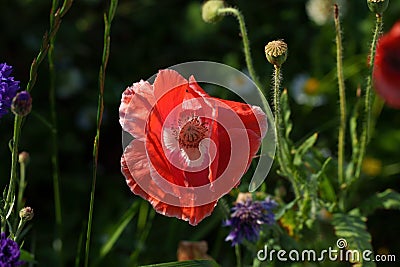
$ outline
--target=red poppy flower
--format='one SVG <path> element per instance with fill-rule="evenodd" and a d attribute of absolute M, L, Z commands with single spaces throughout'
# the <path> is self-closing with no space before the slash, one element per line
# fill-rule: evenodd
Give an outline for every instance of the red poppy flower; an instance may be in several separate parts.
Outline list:
<path fill-rule="evenodd" d="M 386 102 L 391 107 L 399 109 L 400 107 L 400 20 L 392 28 L 389 33 L 386 34 L 379 39 L 377 46 L 373 75 L 375 88 L 377 92 Z"/>
<path fill-rule="evenodd" d="M 143 80 L 127 88 L 123 93 L 120 108 L 120 123 L 123 129 L 135 138 L 125 149 L 121 159 L 122 172 L 132 192 L 149 201 L 156 211 L 164 215 L 186 220 L 192 225 L 196 225 L 212 212 L 219 198 L 226 194 L 237 185 L 257 152 L 267 129 L 266 116 L 260 108 L 246 104 L 211 97 L 198 85 L 192 75 L 188 81 L 174 70 L 160 70 L 153 85 Z"/>

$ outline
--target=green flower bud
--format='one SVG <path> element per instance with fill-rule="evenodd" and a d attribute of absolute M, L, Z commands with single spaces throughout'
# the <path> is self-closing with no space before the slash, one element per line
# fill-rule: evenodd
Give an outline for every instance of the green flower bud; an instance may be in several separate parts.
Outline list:
<path fill-rule="evenodd" d="M 367 2 L 369 9 L 373 12 L 377 14 L 381 14 L 387 9 L 389 2 L 389 0 L 367 0 Z"/>
<path fill-rule="evenodd" d="M 286 61 L 288 48 L 287 44 L 284 41 L 280 40 L 275 40 L 277 41 L 272 41 L 268 43 L 265 47 L 265 52 L 267 60 L 272 64 L 278 67 L 279 67 Z"/>
<path fill-rule="evenodd" d="M 22 163 L 26 165 L 28 164 L 30 160 L 30 156 L 28 152 L 23 151 L 23 152 L 20 153 L 18 159 L 19 163 Z"/>
<path fill-rule="evenodd" d="M 26 221 L 30 221 L 34 217 L 34 213 L 32 208 L 30 207 L 24 207 L 24 208 L 20 210 L 19 215 L 21 219 L 21 220 Z"/>
<path fill-rule="evenodd" d="M 205 2 L 202 7 L 202 17 L 205 22 L 210 23 L 214 23 L 219 21 L 222 20 L 223 16 L 224 15 L 220 15 L 218 12 L 219 9 L 224 8 L 224 1 L 220 0 L 210 0 L 206 2 Z"/>

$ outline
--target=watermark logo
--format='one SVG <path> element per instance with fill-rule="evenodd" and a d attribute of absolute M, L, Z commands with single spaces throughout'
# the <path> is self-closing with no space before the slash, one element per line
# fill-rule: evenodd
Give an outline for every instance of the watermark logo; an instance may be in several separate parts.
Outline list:
<path fill-rule="evenodd" d="M 253 192 L 262 184 L 270 169 L 274 158 L 276 143 L 274 122 L 272 113 L 265 98 L 254 83 L 246 74 L 226 65 L 213 62 L 202 61 L 179 64 L 168 68 L 179 73 L 182 77 L 171 82 L 167 79 L 161 78 L 156 74 L 149 78 L 146 83 L 142 81 L 142 86 L 153 86 L 154 94 L 145 105 L 138 107 L 136 102 L 126 103 L 126 109 L 144 113 L 143 110 L 149 110 L 147 118 L 140 117 L 140 123 L 146 131 L 146 137 L 137 141 L 144 141 L 144 146 L 149 164 L 151 179 L 144 179 L 139 175 L 132 175 L 139 187 L 153 198 L 170 205 L 184 207 L 202 206 L 217 200 L 228 192 L 237 184 L 248 169 L 248 161 L 254 154 L 254 137 L 246 129 L 244 122 L 236 110 L 227 104 L 226 100 L 216 98 L 198 91 L 199 97 L 185 99 L 178 105 L 174 106 L 166 101 L 178 89 L 194 79 L 206 92 L 212 95 L 212 90 L 223 88 L 234 93 L 241 98 L 241 102 L 246 104 L 255 117 L 263 139 L 260 146 L 260 151 L 257 155 L 258 161 L 253 174 L 249 182 L 249 191 Z M 180 172 L 190 173 L 218 173 L 217 177 L 208 183 L 195 186 L 182 185 L 171 181 L 172 174 Z M 127 132 L 122 132 L 123 150 L 130 149 L 133 155 L 134 150 L 131 145 L 133 141 L 132 135 Z M 132 174 L 138 172 L 138 160 L 127 161 L 127 166 Z M 222 155 L 229 158 L 225 160 L 226 166 L 215 164 L 217 155 Z M 138 124 L 137 116 L 132 119 L 125 116 L 122 121 L 128 127 L 132 121 Z M 219 151 L 221 141 L 230 144 L 230 151 Z M 218 129 L 226 139 L 220 140 L 219 133 L 214 135 L 213 129 Z M 157 166 L 167 166 L 171 173 L 166 174 L 165 169 Z M 157 130 L 149 133 L 148 129 Z"/>
<path fill-rule="evenodd" d="M 363 250 L 363 251 L 348 249 L 347 239 L 339 238 L 336 243 L 336 248 L 329 247 L 328 249 L 325 249 L 318 252 L 314 249 L 296 250 L 279 250 L 269 249 L 267 245 L 262 249 L 257 252 L 257 258 L 261 261 L 269 261 L 271 262 L 276 260 L 284 262 L 288 261 L 297 262 L 304 262 L 306 261 L 311 262 L 334 261 L 353 262 L 351 263 L 360 262 L 396 262 L 396 256 L 392 254 L 386 255 L 382 254 L 374 255 L 371 250 Z"/>

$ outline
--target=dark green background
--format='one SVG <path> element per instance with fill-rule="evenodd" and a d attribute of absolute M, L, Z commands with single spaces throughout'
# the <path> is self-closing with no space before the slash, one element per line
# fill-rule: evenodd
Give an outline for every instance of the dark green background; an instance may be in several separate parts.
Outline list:
<path fill-rule="evenodd" d="M 246 69 L 237 22 L 233 17 L 227 17 L 217 24 L 206 24 L 201 19 L 201 1 L 162 1 L 148 0 L 134 1 L 120 0 L 111 32 L 111 49 L 105 89 L 105 110 L 101 136 L 98 180 L 94 216 L 92 254 L 93 262 L 111 227 L 134 201 L 140 201 L 138 197 L 132 195 L 121 174 L 119 162 L 122 151 L 121 130 L 118 121 L 118 108 L 121 94 L 128 85 L 151 76 L 161 69 L 186 61 L 207 60 L 225 63 L 241 70 Z M 87 218 L 91 180 L 92 148 L 95 130 L 98 84 L 97 79 L 103 44 L 103 13 L 107 6 L 107 1 L 91 0 L 77 0 L 62 22 L 56 41 L 55 60 L 57 75 L 57 102 L 64 237 L 65 266 L 73 266 L 79 237 Z M 298 140 L 316 130 L 321 130 L 317 146 L 326 147 L 336 154 L 337 87 L 335 80 L 326 79 L 326 75 L 335 70 L 335 40 L 333 22 L 319 27 L 309 20 L 305 11 L 305 1 L 291 0 L 247 1 L 228 1 L 243 11 L 247 23 L 255 67 L 263 83 L 269 84 L 273 67 L 265 61 L 264 46 L 268 41 L 283 38 L 289 45 L 289 57 L 283 68 L 284 77 L 283 86 L 290 90 L 292 80 L 300 73 L 307 73 L 326 82 L 325 88 L 329 101 L 323 107 L 313 108 L 297 105 L 291 98 L 294 126 L 293 139 Z M 157 215 L 146 244 L 137 244 L 136 218 L 127 228 L 113 250 L 99 266 L 126 266 L 130 253 L 141 246 L 143 250 L 139 257 L 139 264 L 175 261 L 177 244 L 181 240 L 206 239 L 209 243 L 209 253 L 224 266 L 234 265 L 233 249 L 223 239 L 229 231 L 219 225 L 219 213 L 216 212 L 197 227 L 191 227 L 187 223 Z M 26 190 L 26 203 L 35 209 L 35 217 L 24 248 L 28 250 L 35 243 L 35 253 L 40 266 L 56 266 L 57 259 L 52 248 L 55 224 L 50 155 L 50 132 L 35 116 L 30 115 L 24 125 L 20 148 L 32 154 L 28 172 L 28 186 Z M 38 52 L 43 34 L 48 28 L 48 20 L 51 1 L 35 0 L 2 1 L 0 3 L 0 61 L 14 66 L 14 75 L 24 88 L 28 80 L 30 64 Z M 345 63 L 365 55 L 365 63 L 374 24 L 374 15 L 367 10 L 366 0 L 347 1 L 347 12 L 342 18 Z M 399 163 L 400 125 L 399 112 L 385 107 L 378 122 L 368 154 L 381 160 L 384 165 Z M 375 250 L 384 247 L 399 256 L 399 212 L 381 211 L 369 218 L 368 225 Z M 47 66 L 45 61 L 39 69 L 37 84 L 32 92 L 34 113 L 50 118 L 48 94 L 49 83 Z M 8 183 L 10 159 L 7 143 L 12 138 L 12 114 L 0 119 L 0 184 Z M 358 196 L 363 197 L 389 187 L 399 189 L 399 173 L 389 176 L 365 177 Z M 366 64 L 358 64 L 359 73 L 346 80 L 349 109 L 353 106 L 357 85 L 365 85 Z M 400 3 L 392 0 L 385 15 L 384 31 L 387 31 L 400 16 Z M 273 193 L 278 178 L 273 169 L 267 181 L 267 191 Z"/>

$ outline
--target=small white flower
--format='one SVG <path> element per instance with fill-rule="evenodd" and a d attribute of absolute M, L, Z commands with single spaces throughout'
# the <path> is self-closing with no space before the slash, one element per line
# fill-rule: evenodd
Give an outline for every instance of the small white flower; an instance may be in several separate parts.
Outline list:
<path fill-rule="evenodd" d="M 330 0 L 309 0 L 306 4 L 306 10 L 307 14 L 310 19 L 311 20 L 318 25 L 321 26 L 325 24 L 329 21 L 333 19 L 333 6 L 335 2 L 336 1 Z M 342 14 L 345 12 L 345 2 L 342 0 L 337 0 L 337 3 L 339 7 Z"/>
<path fill-rule="evenodd" d="M 314 107 L 323 105 L 326 101 L 326 96 L 321 94 L 319 86 L 319 81 L 315 78 L 311 77 L 306 74 L 299 74 L 293 79 L 292 86 L 289 91 L 296 102 L 301 105 L 306 105 Z"/>

